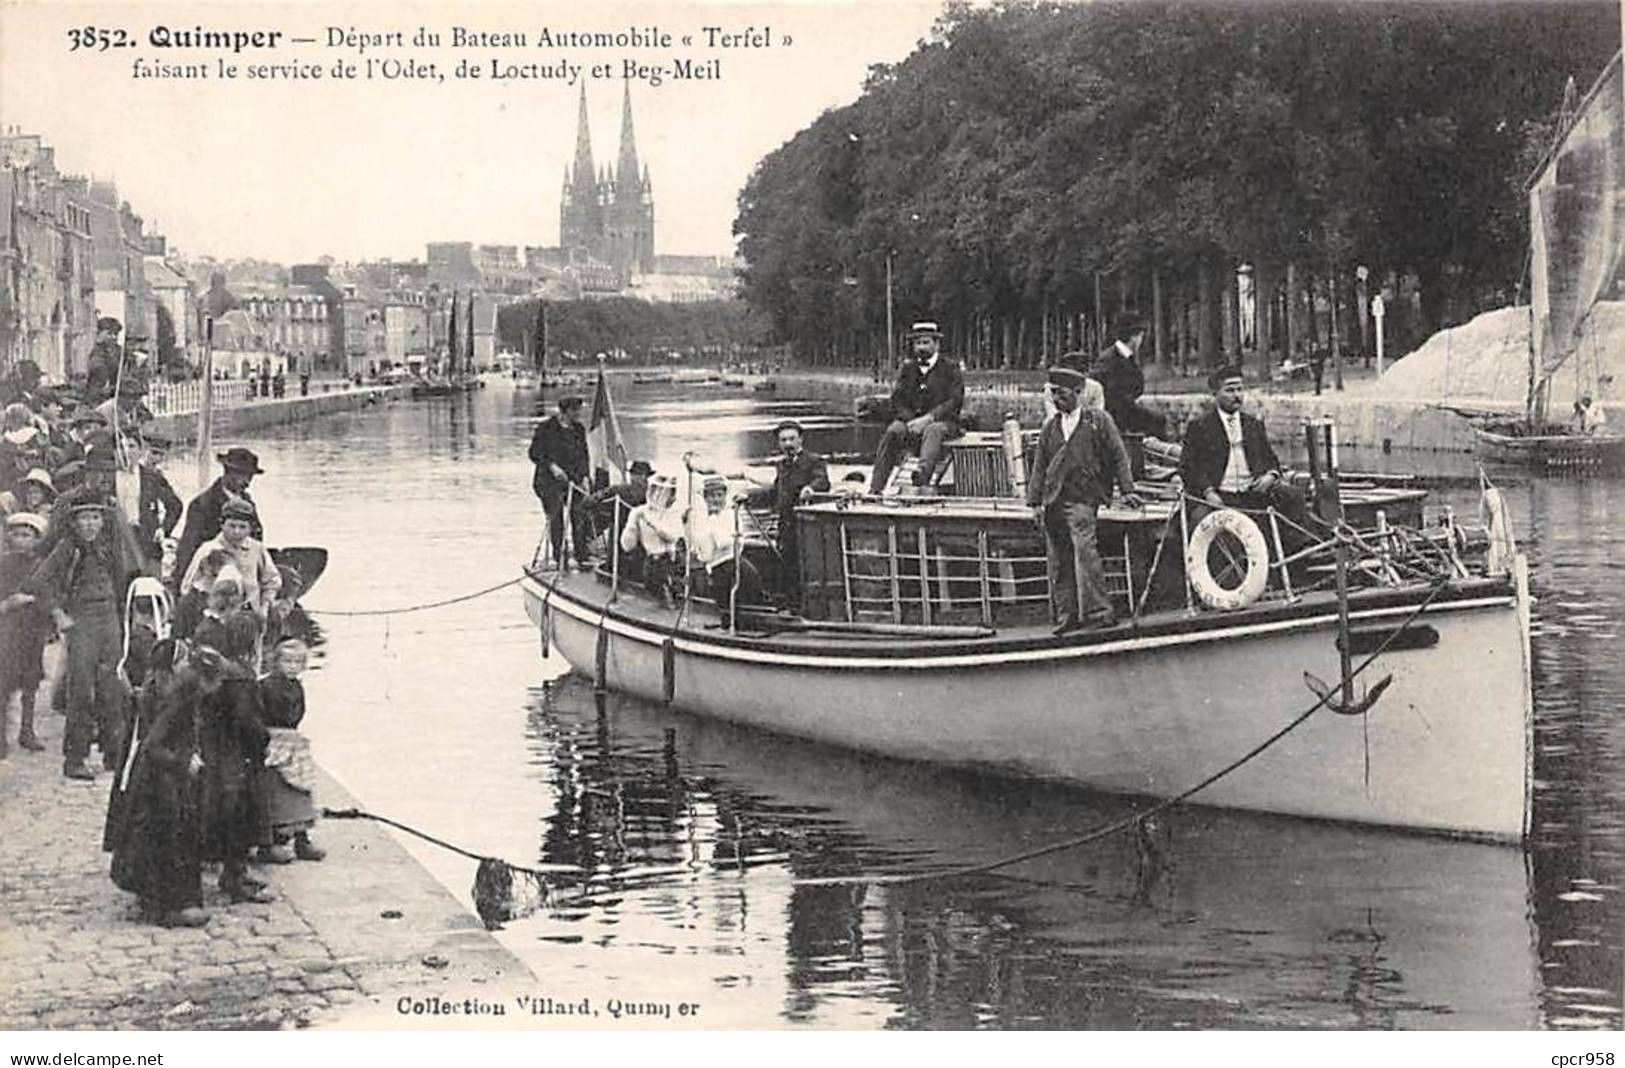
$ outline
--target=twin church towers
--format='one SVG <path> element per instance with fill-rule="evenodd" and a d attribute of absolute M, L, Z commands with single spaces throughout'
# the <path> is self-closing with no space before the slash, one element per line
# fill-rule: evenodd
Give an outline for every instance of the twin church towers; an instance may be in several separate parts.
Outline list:
<path fill-rule="evenodd" d="M 635 137 L 629 86 L 625 87 L 618 159 L 613 167 L 595 168 L 590 135 L 585 88 L 582 84 L 573 164 L 565 170 L 560 208 L 560 247 L 573 260 L 584 255 L 613 267 L 623 278 L 655 271 L 654 216 L 652 185 L 647 166 L 640 166 Z"/>

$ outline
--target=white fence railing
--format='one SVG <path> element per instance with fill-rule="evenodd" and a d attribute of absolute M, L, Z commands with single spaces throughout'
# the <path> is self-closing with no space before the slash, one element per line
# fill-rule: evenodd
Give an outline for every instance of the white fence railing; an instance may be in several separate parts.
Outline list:
<path fill-rule="evenodd" d="M 200 411 L 202 407 L 204 382 L 199 380 L 179 383 L 156 383 L 150 386 L 144 402 L 153 413 L 160 416 Z M 252 400 L 247 380 L 224 380 L 213 382 L 213 402 L 216 407 L 234 407 L 248 404 Z"/>

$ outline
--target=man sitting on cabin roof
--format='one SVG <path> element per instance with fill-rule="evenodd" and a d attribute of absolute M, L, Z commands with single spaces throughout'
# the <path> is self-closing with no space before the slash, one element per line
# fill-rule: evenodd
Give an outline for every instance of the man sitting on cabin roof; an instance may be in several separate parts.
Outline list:
<path fill-rule="evenodd" d="M 1101 385 L 1073 368 L 1058 367 L 1048 372 L 1049 389 L 1057 413 L 1046 421 L 1031 459 L 1031 473 L 1027 488 L 1027 503 L 1036 509 L 1036 521 L 1046 540 L 1052 603 L 1057 622 L 1054 632 L 1058 636 L 1087 628 L 1111 626 L 1116 623 L 1096 542 L 1098 508 L 1110 498 L 1114 481 L 1123 491 L 1126 505 L 1139 508 L 1127 452 L 1114 422 L 1104 409 Z"/>
<path fill-rule="evenodd" d="M 893 419 L 878 446 L 870 492 L 882 493 L 890 476 L 909 446 L 918 445 L 921 459 L 911 479 L 916 487 L 929 486 L 943 452 L 943 443 L 961 435 L 960 416 L 965 394 L 964 373 L 957 363 L 940 354 L 940 332 L 935 322 L 923 321 L 912 324 L 913 359 L 904 362 L 892 393 Z"/>

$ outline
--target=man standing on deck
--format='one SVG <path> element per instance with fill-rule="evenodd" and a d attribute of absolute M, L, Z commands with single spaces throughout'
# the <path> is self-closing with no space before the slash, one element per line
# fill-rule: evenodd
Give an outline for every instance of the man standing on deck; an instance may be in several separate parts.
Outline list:
<path fill-rule="evenodd" d="M 586 431 L 578 416 L 584 401 L 580 396 L 564 396 L 559 399 L 556 414 L 542 421 L 535 431 L 527 453 L 534 465 L 533 490 L 542 503 L 546 517 L 553 561 L 562 567 L 565 562 L 564 522 L 567 503 L 576 564 L 580 567 L 589 565 L 587 516 L 589 459 Z"/>
<path fill-rule="evenodd" d="M 831 489 L 826 459 L 804 449 L 804 428 L 797 421 L 785 420 L 776 427 L 776 438 L 782 454 L 776 464 L 774 479 L 769 482 L 747 470 L 733 477 L 764 487 L 771 487 L 777 526 L 776 538 L 779 561 L 778 588 L 790 608 L 797 608 L 800 602 L 799 537 L 795 513 L 797 506 L 807 501 L 816 493 L 828 493 Z M 690 463 L 688 468 L 695 473 L 710 475 L 714 470 Z"/>
<path fill-rule="evenodd" d="M 254 476 L 264 473 L 254 452 L 242 447 L 234 447 L 216 457 L 224 469 L 222 475 L 190 502 L 186 510 L 184 526 L 176 551 L 173 575 L 176 582 L 186 574 L 193 557 L 201 545 L 221 532 L 223 509 L 227 500 L 234 497 L 253 505 L 248 488 Z M 252 538 L 263 541 L 264 531 L 256 509 L 251 525 Z"/>
<path fill-rule="evenodd" d="M 911 334 L 914 359 L 903 364 L 892 394 L 893 419 L 879 444 L 871 482 L 871 493 L 882 493 L 894 468 L 911 445 L 919 446 L 920 460 L 911 480 L 917 488 L 929 485 L 943 453 L 944 442 L 960 436 L 960 414 L 965 395 L 964 373 L 957 363 L 940 355 L 940 332 L 935 322 L 914 322 Z"/>
<path fill-rule="evenodd" d="M 1088 373 L 1104 386 L 1106 412 L 1111 415 L 1120 432 L 1162 436 L 1166 434 L 1164 416 L 1150 410 L 1140 402 L 1145 386 L 1144 372 L 1137 359 L 1147 332 L 1145 322 L 1124 317 L 1116 328 L 1114 342 L 1100 353 Z"/>
<path fill-rule="evenodd" d="M 1109 413 L 1091 403 L 1079 403 L 1086 390 L 1100 391 L 1100 384 L 1072 368 L 1058 367 L 1049 372 L 1050 393 L 1057 412 L 1043 425 L 1031 463 L 1026 502 L 1036 510 L 1036 520 L 1046 540 L 1052 604 L 1058 621 L 1054 631 L 1057 636 L 1088 628 L 1104 628 L 1116 623 L 1097 546 L 1096 523 L 1099 507 L 1110 498 L 1114 481 L 1122 489 L 1127 507 L 1139 508 L 1126 448 Z"/>

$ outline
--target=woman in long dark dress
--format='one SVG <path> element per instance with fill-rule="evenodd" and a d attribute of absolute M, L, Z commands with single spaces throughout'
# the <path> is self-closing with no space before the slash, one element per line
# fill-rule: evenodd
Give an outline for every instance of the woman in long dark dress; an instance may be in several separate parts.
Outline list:
<path fill-rule="evenodd" d="M 199 778 L 204 766 L 199 747 L 201 707 L 218 691 L 223 662 L 206 654 L 196 655 L 172 671 L 167 669 L 174 656 L 174 644 L 163 641 L 154 652 L 160 664 L 149 679 L 139 702 L 134 757 L 121 768 L 120 785 L 109 813 L 105 844 L 113 851 L 111 875 L 115 885 L 139 896 L 145 918 L 167 926 L 202 926 L 208 919 L 202 908 Z"/>

